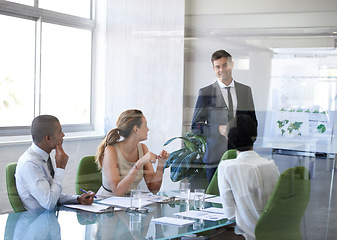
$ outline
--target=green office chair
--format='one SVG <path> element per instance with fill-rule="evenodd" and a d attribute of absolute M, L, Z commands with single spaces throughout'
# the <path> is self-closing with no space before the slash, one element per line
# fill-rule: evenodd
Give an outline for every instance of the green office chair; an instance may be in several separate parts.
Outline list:
<path fill-rule="evenodd" d="M 283 239 L 292 240 L 302 240 L 301 231 L 301 221 L 308 204 L 310 196 L 310 174 L 308 169 L 304 167 L 295 167 L 286 170 L 281 174 L 273 192 L 258 221 L 255 228 L 255 235 L 257 240 L 285 240 Z"/>
<path fill-rule="evenodd" d="M 76 190 L 76 194 L 81 195 L 83 192 L 79 189 L 90 190 L 96 193 L 102 184 L 102 178 L 101 171 L 97 168 L 97 164 L 95 162 L 95 157 L 93 156 L 86 156 L 81 159 L 78 166 L 76 178 L 76 185 L 75 183 Z"/>
<path fill-rule="evenodd" d="M 26 210 L 24 207 L 22 202 L 18 194 L 16 186 L 15 174 L 17 163 L 11 163 L 6 166 L 6 182 L 8 198 L 11 205 L 15 213 L 16 212 L 21 212 Z"/>
<path fill-rule="evenodd" d="M 218 196 L 220 195 L 218 185 L 218 169 L 217 169 L 211 180 L 208 187 L 206 191 L 207 194 L 217 195 Z M 231 150 L 227 150 L 223 155 L 220 161 L 230 159 L 235 159 L 237 156 L 237 151 L 234 149 L 229 149 Z"/>

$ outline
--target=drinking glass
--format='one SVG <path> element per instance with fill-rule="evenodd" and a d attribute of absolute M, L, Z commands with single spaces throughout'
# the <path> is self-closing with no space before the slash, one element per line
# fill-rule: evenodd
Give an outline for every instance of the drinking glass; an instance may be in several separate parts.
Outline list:
<path fill-rule="evenodd" d="M 137 213 L 132 213 L 134 214 L 130 214 L 130 220 L 129 225 L 131 232 L 139 231 L 141 229 L 142 221 L 141 214 Z"/>
<path fill-rule="evenodd" d="M 183 201 L 189 201 L 190 193 L 190 183 L 183 182 L 181 183 L 180 184 L 180 200 Z"/>
<path fill-rule="evenodd" d="M 195 189 L 194 192 L 194 207 L 197 211 L 198 210 L 204 209 L 205 203 L 205 190 L 203 189 Z"/>
<path fill-rule="evenodd" d="M 130 199 L 131 197 L 131 208 L 141 209 L 142 205 L 141 204 L 141 191 L 138 189 L 135 189 L 131 190 Z"/>

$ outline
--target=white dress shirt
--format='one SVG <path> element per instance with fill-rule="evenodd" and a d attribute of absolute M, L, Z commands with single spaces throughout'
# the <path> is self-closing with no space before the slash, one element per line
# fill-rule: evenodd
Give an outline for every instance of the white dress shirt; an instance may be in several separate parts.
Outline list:
<path fill-rule="evenodd" d="M 62 194 L 62 184 L 65 170 L 60 168 L 56 168 L 54 178 L 51 177 L 47 164 L 49 154 L 41 149 L 33 143 L 32 143 L 31 147 L 26 150 L 23 155 L 19 158 L 15 174 L 17 190 L 24 207 L 28 210 L 35 210 L 42 209 L 53 210 L 57 204 L 72 203 L 78 203 L 76 195 L 72 195 Z"/>
<path fill-rule="evenodd" d="M 229 87 L 230 87 L 230 92 L 232 97 L 233 107 L 233 117 L 237 116 L 236 115 L 237 107 L 237 98 L 236 91 L 235 87 L 234 80 L 231 81 L 230 85 L 226 86 L 223 82 L 221 82 L 218 78 L 217 81 L 220 87 L 222 94 L 222 95 L 227 106 L 229 107 L 228 93 L 226 88 Z"/>
<path fill-rule="evenodd" d="M 261 158 L 255 151 L 251 150 L 249 151 L 240 152 L 236 159 L 221 161 L 218 168 L 218 181 L 220 196 L 225 216 L 229 219 L 231 219 L 235 217 L 237 226 L 236 233 L 243 234 L 248 239 L 255 239 L 255 233 L 254 235 L 255 226 L 260 216 L 272 193 L 280 175 L 278 168 L 273 160 Z"/>

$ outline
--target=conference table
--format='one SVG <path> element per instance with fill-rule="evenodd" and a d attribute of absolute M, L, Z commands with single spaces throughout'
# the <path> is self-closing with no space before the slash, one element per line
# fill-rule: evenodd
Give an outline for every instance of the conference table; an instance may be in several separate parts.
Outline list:
<path fill-rule="evenodd" d="M 116 239 L 120 240 L 127 239 L 145 239 L 149 240 L 158 239 L 170 239 L 193 234 L 232 224 L 235 222 L 225 219 L 217 221 L 212 221 L 197 219 L 191 219 L 196 221 L 192 224 L 181 226 L 157 224 L 152 220 L 164 216 L 180 219 L 184 218 L 174 215 L 175 213 L 193 210 L 193 201 L 184 202 L 178 200 L 165 203 L 154 203 L 147 206 L 148 213 L 130 212 L 123 210 L 105 213 L 94 213 L 62 206 L 57 208 L 56 211 L 49 211 L 33 212 L 27 211 L 19 213 L 4 214 L 0 215 L 0 229 L 3 233 L 4 239 L 97 239 Z M 214 207 L 214 203 L 205 202 L 205 208 Z"/>

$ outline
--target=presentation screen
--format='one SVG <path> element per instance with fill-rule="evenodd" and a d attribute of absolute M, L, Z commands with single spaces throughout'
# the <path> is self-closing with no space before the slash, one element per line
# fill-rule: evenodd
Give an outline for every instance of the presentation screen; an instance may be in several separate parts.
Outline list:
<path fill-rule="evenodd" d="M 336 107 L 337 59 L 337 50 L 311 49 L 279 49 L 275 51 L 272 61 L 271 80 L 269 95 L 268 110 L 266 116 L 265 128 L 263 142 L 263 146 L 272 148 L 315 152 L 336 153 L 336 121 L 335 117 Z"/>

